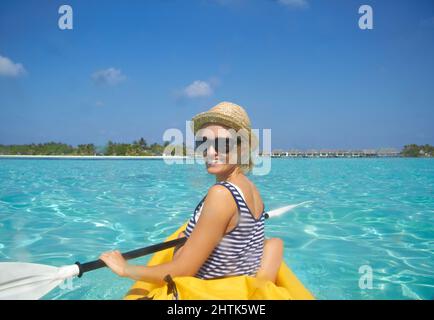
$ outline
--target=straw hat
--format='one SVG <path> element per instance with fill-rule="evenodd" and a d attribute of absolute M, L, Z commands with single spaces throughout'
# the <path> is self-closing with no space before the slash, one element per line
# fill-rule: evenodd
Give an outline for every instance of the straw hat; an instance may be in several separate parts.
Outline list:
<path fill-rule="evenodd" d="M 251 144 L 250 146 L 253 151 L 258 145 L 257 137 L 253 134 L 250 120 L 248 115 L 244 108 L 234 103 L 224 101 L 211 108 L 210 110 L 198 114 L 192 118 L 193 124 L 193 131 L 195 135 L 200 128 L 201 128 L 206 124 L 218 124 L 223 125 L 238 131 L 241 129 L 245 129 L 251 138 Z"/>
<path fill-rule="evenodd" d="M 245 110 L 240 106 L 236 104 L 230 102 L 221 102 L 209 110 L 205 112 L 200 113 L 193 117 L 192 121 L 194 122 L 194 132 L 196 133 L 205 123 L 209 123 L 222 124 L 231 128 L 238 130 L 242 128 L 251 129 L 251 125 L 250 120 Z"/>

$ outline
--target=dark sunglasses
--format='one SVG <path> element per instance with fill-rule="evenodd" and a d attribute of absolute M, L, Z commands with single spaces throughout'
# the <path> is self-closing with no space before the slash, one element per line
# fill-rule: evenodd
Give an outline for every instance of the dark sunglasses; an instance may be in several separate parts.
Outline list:
<path fill-rule="evenodd" d="M 203 151 L 207 150 L 212 144 L 214 148 L 217 153 L 224 153 L 228 154 L 233 148 L 237 143 L 239 139 L 236 140 L 232 138 L 215 138 L 214 141 L 206 139 L 208 137 L 204 137 L 200 140 L 195 140 L 195 152 L 201 146 L 205 145 L 205 147 L 203 147 Z"/>

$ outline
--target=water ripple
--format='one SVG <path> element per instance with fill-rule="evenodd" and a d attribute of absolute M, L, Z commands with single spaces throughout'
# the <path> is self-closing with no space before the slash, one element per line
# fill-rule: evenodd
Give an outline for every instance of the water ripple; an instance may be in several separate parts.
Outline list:
<path fill-rule="evenodd" d="M 281 237 L 285 242 L 284 259 L 301 280 L 320 299 L 433 299 L 434 293 L 434 168 L 432 159 L 273 159 L 271 173 L 266 176 L 252 176 L 262 195 L 268 210 L 305 201 L 314 201 L 308 205 L 294 209 L 290 214 L 267 220 L 266 237 Z M 189 218 L 194 208 L 214 181 L 199 165 L 169 166 L 160 161 L 0 160 L 0 259 L 5 262 L 14 260 L 59 265 L 90 261 L 97 258 L 101 252 L 114 249 L 130 250 L 160 242 Z M 115 277 L 107 270 L 97 270 L 89 277 L 74 280 L 73 290 L 55 289 L 46 299 L 120 299 L 133 281 Z M 372 266 L 374 278 L 372 291 L 359 289 L 359 268 L 362 264 Z M 147 263 L 149 256 L 137 260 L 138 265 Z"/>

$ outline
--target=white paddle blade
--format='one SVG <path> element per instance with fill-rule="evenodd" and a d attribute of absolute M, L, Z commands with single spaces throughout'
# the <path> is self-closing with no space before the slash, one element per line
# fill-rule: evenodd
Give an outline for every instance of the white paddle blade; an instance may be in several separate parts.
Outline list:
<path fill-rule="evenodd" d="M 281 215 L 287 212 L 292 210 L 297 207 L 310 203 L 314 202 L 312 201 L 307 201 L 297 204 L 290 205 L 273 210 L 269 211 L 268 213 L 269 217 L 276 217 Z"/>
<path fill-rule="evenodd" d="M 61 267 L 56 267 L 38 264 L 13 262 L 7 262 L 3 263 L 0 263 L 0 300 L 34 300 L 40 298 L 62 283 L 65 279 L 70 278 L 79 274 L 79 269 L 77 265 L 73 265 Z"/>

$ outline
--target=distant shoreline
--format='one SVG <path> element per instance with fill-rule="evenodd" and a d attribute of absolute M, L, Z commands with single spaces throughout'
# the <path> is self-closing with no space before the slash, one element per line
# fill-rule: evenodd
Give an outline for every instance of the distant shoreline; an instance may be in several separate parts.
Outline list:
<path fill-rule="evenodd" d="M 191 156 L 111 156 L 101 155 L 97 156 L 81 155 L 0 155 L 0 159 L 44 159 L 75 160 L 73 159 L 80 160 L 178 160 L 195 159 Z M 399 158 L 408 158 L 399 155 L 375 156 L 370 157 L 364 156 L 355 156 L 357 157 L 349 156 L 290 156 L 279 156 L 273 155 L 271 156 L 259 156 L 259 158 L 268 157 L 278 159 L 364 159 Z M 433 158 L 431 157 L 420 157 L 423 158 Z"/>
<path fill-rule="evenodd" d="M 193 159 L 196 157 L 190 156 L 116 156 L 100 155 L 96 156 L 84 155 L 0 155 L 0 159 L 58 159 L 99 160 L 166 160 Z M 391 158 L 434 158 L 430 156 L 420 157 L 406 157 L 400 154 L 396 154 L 390 155 L 391 154 L 372 155 L 368 156 L 364 155 L 353 155 L 349 154 L 337 155 L 307 154 L 283 155 L 279 155 L 273 154 L 272 156 L 260 155 L 259 158 L 268 157 L 278 159 L 368 159 Z"/>
<path fill-rule="evenodd" d="M 36 158 L 43 159 L 41 158 L 54 159 L 102 159 L 100 160 L 107 159 L 138 159 L 148 160 L 171 159 L 186 159 L 190 157 L 186 156 L 107 156 L 103 155 L 99 156 L 77 155 L 0 155 L 0 158 Z"/>

